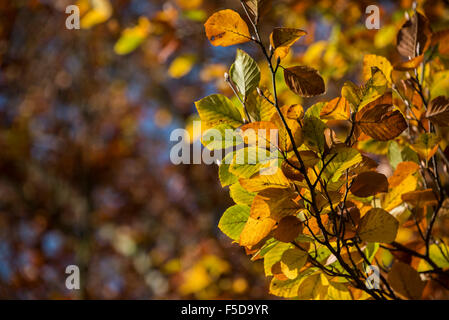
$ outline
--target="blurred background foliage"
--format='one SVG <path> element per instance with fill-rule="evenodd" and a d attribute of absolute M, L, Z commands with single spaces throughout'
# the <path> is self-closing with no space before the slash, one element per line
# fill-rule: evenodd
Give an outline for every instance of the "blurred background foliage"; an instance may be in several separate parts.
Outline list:
<path fill-rule="evenodd" d="M 89 299 L 270 298 L 260 261 L 253 262 L 217 228 L 218 218 L 231 203 L 227 192 L 219 184 L 216 165 L 174 165 L 169 162 L 170 132 L 177 127 L 191 129 L 193 120 L 197 119 L 193 102 L 216 91 L 232 96 L 222 75 L 234 59 L 235 50 L 211 46 L 204 33 L 203 22 L 215 11 L 228 7 L 242 12 L 238 0 L 0 0 L 0 298 Z M 412 0 L 376 1 L 380 9 L 381 30 L 367 30 L 365 8 L 374 1 L 328 0 L 274 0 L 273 8 L 261 23 L 264 40 L 275 26 L 297 27 L 309 32 L 291 51 L 284 64 L 306 64 L 318 69 L 327 83 L 327 95 L 301 102 L 281 86 L 279 90 L 283 103 L 304 103 L 305 108 L 317 101 L 338 96 L 342 85 L 348 79 L 362 84 L 362 60 L 365 53 L 383 55 L 394 63 L 400 60 L 395 48 L 397 31 L 404 21 L 404 13 L 412 7 Z M 449 3 L 443 0 L 418 2 L 436 30 L 449 27 Z M 79 265 L 82 275 L 81 290 L 71 292 L 65 288 L 65 267 L 71 264 Z M 66 6 L 77 3 L 81 13 L 81 30 L 69 30 L 65 28 Z M 240 47 L 260 60 L 256 48 L 246 44 Z"/>

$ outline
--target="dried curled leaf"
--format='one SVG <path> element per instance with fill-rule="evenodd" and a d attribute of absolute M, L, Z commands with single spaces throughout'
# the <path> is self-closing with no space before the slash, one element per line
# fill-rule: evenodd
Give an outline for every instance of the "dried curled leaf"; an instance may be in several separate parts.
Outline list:
<path fill-rule="evenodd" d="M 393 139 L 401 134 L 407 127 L 407 123 L 399 110 L 393 110 L 392 98 L 391 93 L 388 93 L 365 106 L 361 111 L 356 114 L 356 122 L 358 127 L 367 135 L 374 139 L 382 141 L 387 141 Z"/>
<path fill-rule="evenodd" d="M 242 19 L 238 13 L 232 10 L 226 9 L 227 10 L 222 10 L 215 13 L 206 21 L 205 26 L 206 34 L 213 46 L 229 46 L 246 42 L 251 40 L 251 36 L 246 22 Z"/>
<path fill-rule="evenodd" d="M 265 15 L 270 9 L 272 4 L 272 0 L 243 0 L 243 2 L 249 13 L 254 22 L 257 24 L 261 16 Z"/>
<path fill-rule="evenodd" d="M 437 98 L 433 99 L 430 103 L 425 115 L 427 119 L 434 123 L 445 127 L 449 126 L 449 98 L 442 96 L 438 96 Z"/>
<path fill-rule="evenodd" d="M 381 192 L 388 192 L 388 182 L 387 177 L 383 174 L 372 171 L 361 172 L 353 181 L 350 189 L 353 194 L 359 197 L 366 197 L 374 195 Z"/>
<path fill-rule="evenodd" d="M 293 67 L 284 69 L 284 78 L 287 85 L 293 92 L 303 97 L 310 97 L 319 95 L 325 93 L 325 86 L 324 81 L 320 75 L 319 75 L 318 71 L 310 67 L 304 66 L 297 66 Z"/>
<path fill-rule="evenodd" d="M 405 22 L 398 33 L 397 38 L 397 49 L 400 54 L 405 57 L 412 59 L 420 55 L 425 52 L 430 44 L 431 38 L 431 32 L 428 19 L 420 13 L 416 12 L 409 20 Z"/>

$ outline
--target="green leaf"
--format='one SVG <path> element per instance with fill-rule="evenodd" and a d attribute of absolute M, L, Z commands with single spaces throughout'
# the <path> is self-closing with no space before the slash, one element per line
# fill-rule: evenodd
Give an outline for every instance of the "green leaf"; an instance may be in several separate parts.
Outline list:
<path fill-rule="evenodd" d="M 225 234 L 232 239 L 236 241 L 238 240 L 243 229 L 250 215 L 250 207 L 246 205 L 234 205 L 226 210 L 220 220 L 218 226 L 221 231 Z"/>
<path fill-rule="evenodd" d="M 293 245 L 289 243 L 277 242 L 264 256 L 264 267 L 265 275 L 267 276 L 271 276 L 272 274 L 271 270 L 273 265 L 278 262 L 281 261 L 283 253 L 287 250 L 293 247 Z"/>
<path fill-rule="evenodd" d="M 325 102 L 318 102 L 307 109 L 305 113 L 304 117 L 311 117 L 320 118 L 320 114 L 322 110 L 327 103 Z"/>
<path fill-rule="evenodd" d="M 442 243 L 438 244 L 431 244 L 429 248 L 429 254 L 431 259 L 438 267 L 443 269 L 448 268 L 449 268 L 449 247 Z M 418 272 L 422 272 L 431 270 L 433 269 L 426 261 L 422 260 L 421 260 L 418 266 Z"/>
<path fill-rule="evenodd" d="M 338 148 L 335 152 L 330 154 L 326 156 L 324 162 L 326 163 L 330 162 L 325 170 L 324 175 L 328 181 L 336 182 L 347 169 L 361 162 L 362 158 L 361 154 L 357 150 L 350 148 Z M 329 160 L 333 157 L 332 161 Z"/>
<path fill-rule="evenodd" d="M 410 147 L 406 146 L 403 149 L 397 142 L 393 141 L 390 141 L 388 147 L 388 151 L 387 155 L 391 166 L 395 169 L 399 163 L 406 161 L 412 161 L 418 163 L 419 163 L 419 160 L 418 156 L 415 151 L 413 151 Z"/>
<path fill-rule="evenodd" d="M 219 150 L 237 146 L 243 143 L 243 139 L 240 135 L 236 134 L 234 128 L 233 128 L 227 124 L 220 124 L 213 128 L 207 129 L 203 134 L 201 138 L 202 144 L 210 150 Z"/>
<path fill-rule="evenodd" d="M 219 167 L 219 179 L 221 183 L 222 187 L 223 187 L 234 184 L 234 183 L 238 182 L 238 177 L 232 173 L 230 171 L 230 164 L 235 154 L 234 152 L 231 152 L 227 153 Z"/>
<path fill-rule="evenodd" d="M 303 128 L 302 126 L 303 132 L 304 142 L 309 148 L 322 154 L 324 151 L 325 140 L 324 133 L 325 128 L 326 130 L 326 125 L 319 118 L 313 117 L 305 117 L 304 119 Z"/>
<path fill-rule="evenodd" d="M 231 198 L 235 201 L 236 204 L 239 204 L 251 206 L 253 200 L 256 194 L 255 192 L 248 192 L 247 190 L 243 188 L 239 182 L 236 183 L 230 186 L 230 194 Z"/>
<path fill-rule="evenodd" d="M 226 124 L 233 128 L 236 128 L 243 124 L 242 116 L 238 108 L 226 97 L 217 93 L 212 95 L 208 96 L 199 101 L 195 102 L 195 104 L 201 119 L 206 128 L 212 128 L 222 124 Z"/>
<path fill-rule="evenodd" d="M 280 167 L 280 162 L 281 160 L 279 152 L 270 153 L 270 151 L 265 149 L 258 148 L 258 147 L 251 146 L 249 147 L 237 150 L 230 166 L 229 171 L 240 178 L 249 178 L 259 171 L 262 167 L 266 167 L 270 166 L 272 162 L 276 162 Z M 275 165 L 276 163 L 272 163 Z"/>
<path fill-rule="evenodd" d="M 230 75 L 231 79 L 236 86 L 238 90 L 243 97 L 243 100 L 246 100 L 248 94 L 255 90 L 259 84 L 260 80 L 260 70 L 256 62 L 246 53 L 242 50 L 238 49 L 237 50 L 236 60 L 230 69 Z"/>
<path fill-rule="evenodd" d="M 270 121 L 275 113 L 277 112 L 274 106 L 264 98 L 259 95 L 256 91 L 252 91 L 247 97 L 246 104 L 248 112 L 254 121 Z M 268 90 L 263 90 L 263 95 L 271 101 L 275 101 L 271 94 Z"/>

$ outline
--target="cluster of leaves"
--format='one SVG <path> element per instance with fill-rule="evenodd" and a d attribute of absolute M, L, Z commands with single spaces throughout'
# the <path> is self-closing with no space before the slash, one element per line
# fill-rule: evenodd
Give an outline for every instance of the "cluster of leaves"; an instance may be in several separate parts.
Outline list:
<path fill-rule="evenodd" d="M 316 103 L 305 111 L 300 104 L 283 105 L 276 90 L 282 80 L 276 76 L 279 70 L 283 72 L 285 85 L 300 98 L 314 97 L 325 93 L 325 83 L 317 70 L 308 66 L 282 66 L 282 62 L 295 42 L 307 33 L 303 30 L 291 28 L 275 28 L 270 35 L 270 46 L 266 46 L 259 33 L 259 24 L 263 15 L 269 11 L 271 1 L 241 0 L 241 5 L 251 26 L 234 10 L 222 10 L 212 15 L 205 24 L 206 34 L 213 46 L 227 46 L 249 42 L 259 47 L 268 65 L 272 89 L 268 90 L 261 86 L 261 71 L 256 61 L 239 48 L 235 60 L 225 78 L 237 98 L 237 105 L 223 95 L 214 94 L 195 103 L 205 129 L 237 129 L 243 137 L 230 139 L 225 134 L 219 142 L 202 141 L 211 150 L 224 149 L 228 151 L 219 168 L 219 176 L 222 186 L 229 186 L 230 195 L 236 204 L 225 211 L 218 225 L 225 234 L 244 248 L 252 260 L 263 259 L 265 274 L 272 277 L 269 292 L 280 297 L 307 299 L 420 299 L 427 284 L 435 280 L 444 288 L 448 288 L 449 248 L 447 238 L 434 235 L 439 215 L 447 214 L 448 153 L 445 127 L 449 126 L 449 92 L 442 82 L 448 75 L 444 61 L 448 54 L 443 42 L 448 40 L 449 31 L 432 32 L 428 19 L 415 9 L 397 33 L 397 49 L 404 59 L 393 66 L 384 56 L 365 55 L 363 62 L 363 86 L 347 81 L 341 89 L 341 95 L 329 101 Z M 376 265 L 380 272 L 380 286 L 375 288 L 367 286 L 366 266 Z M 378 150 L 383 148 L 394 171 L 390 177 L 385 176 L 377 161 Z M 278 130 L 277 148 L 275 152 L 260 143 L 271 129 Z M 344 124 L 348 129 L 341 133 L 332 128 L 335 123 Z M 237 161 L 243 155 L 251 158 L 244 165 Z M 244 135 L 252 128 L 255 136 Z"/>

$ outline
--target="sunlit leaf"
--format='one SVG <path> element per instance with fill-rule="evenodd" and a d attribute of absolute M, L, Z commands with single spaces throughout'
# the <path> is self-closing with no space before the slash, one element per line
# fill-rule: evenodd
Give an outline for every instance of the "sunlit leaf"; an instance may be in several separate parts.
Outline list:
<path fill-rule="evenodd" d="M 364 215 L 361 220 L 360 224 L 358 228 L 358 234 L 363 241 L 372 242 L 380 242 L 389 243 L 395 240 L 398 229 L 399 224 L 397 220 L 391 214 L 384 210 L 380 208 L 373 208 Z"/>
<path fill-rule="evenodd" d="M 245 22 L 238 13 L 232 10 L 226 9 L 227 10 L 222 10 L 215 13 L 207 20 L 205 24 L 206 34 L 213 46 L 229 46 L 250 41 L 251 37 L 247 24 Z"/>
<path fill-rule="evenodd" d="M 250 207 L 243 205 L 234 205 L 226 210 L 222 216 L 219 222 L 218 226 L 222 232 L 232 239 L 237 241 L 238 240 L 243 229 L 249 217 L 250 213 Z"/>
<path fill-rule="evenodd" d="M 279 57 L 281 59 L 285 58 L 287 55 L 291 46 L 299 39 L 307 33 L 304 30 L 292 28 L 275 28 L 270 36 L 270 41 L 271 45 L 275 50 L 275 58 Z"/>
<path fill-rule="evenodd" d="M 235 61 L 231 67 L 229 73 L 232 81 L 233 81 L 241 95 L 243 96 L 243 100 L 246 100 L 247 95 L 256 89 L 259 84 L 260 80 L 260 70 L 256 62 L 246 53 L 243 50 L 237 49 L 237 53 Z"/>

